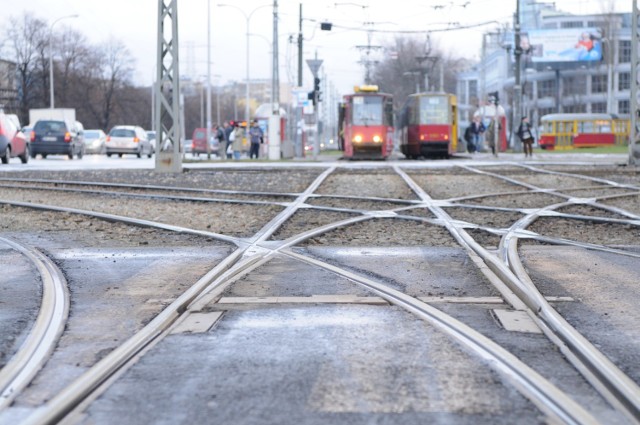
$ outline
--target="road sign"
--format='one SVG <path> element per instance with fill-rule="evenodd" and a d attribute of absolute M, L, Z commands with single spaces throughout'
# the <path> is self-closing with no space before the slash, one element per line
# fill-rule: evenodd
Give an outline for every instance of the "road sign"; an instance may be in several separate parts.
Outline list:
<path fill-rule="evenodd" d="M 319 69 L 323 62 L 323 60 L 313 59 L 307 59 L 306 62 L 315 78 L 317 75 Z"/>

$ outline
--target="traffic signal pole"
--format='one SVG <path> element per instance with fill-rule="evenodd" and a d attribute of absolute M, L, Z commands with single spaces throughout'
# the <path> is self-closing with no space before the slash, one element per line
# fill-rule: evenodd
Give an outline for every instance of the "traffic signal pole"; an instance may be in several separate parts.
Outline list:
<path fill-rule="evenodd" d="M 517 129 L 520 123 L 522 115 L 522 109 L 521 105 L 522 97 L 521 74 L 521 61 L 522 49 L 521 45 L 520 12 L 520 0 L 516 0 L 517 4 L 514 22 L 515 38 L 514 42 L 515 68 L 515 75 L 514 94 L 512 115 L 511 132 L 512 147 L 514 152 L 522 152 L 522 142 L 516 134 Z"/>

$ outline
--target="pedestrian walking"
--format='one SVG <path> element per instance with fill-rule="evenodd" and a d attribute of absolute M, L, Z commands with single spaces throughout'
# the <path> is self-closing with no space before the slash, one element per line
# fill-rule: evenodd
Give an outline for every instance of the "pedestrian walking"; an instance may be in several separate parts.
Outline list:
<path fill-rule="evenodd" d="M 236 123 L 232 132 L 230 136 L 232 140 L 231 139 L 232 144 L 233 156 L 234 160 L 239 160 L 241 157 L 241 153 L 243 145 L 243 140 L 245 136 L 245 131 L 241 126 Z"/>
<path fill-rule="evenodd" d="M 490 123 L 485 132 L 485 139 L 492 152 L 493 155 L 497 157 L 497 152 L 495 136 L 496 136 L 495 131 L 495 126 L 496 120 L 492 119 Z M 498 136 L 502 126 L 498 121 Z"/>
<path fill-rule="evenodd" d="M 480 118 L 481 117 L 474 117 L 470 127 L 471 129 L 472 142 L 474 145 L 474 150 L 477 152 L 482 152 L 483 150 L 482 136 L 486 129 Z"/>
<path fill-rule="evenodd" d="M 532 128 L 529 122 L 528 117 L 524 116 L 526 117 L 522 117 L 521 122 L 517 130 L 517 136 L 522 140 L 525 156 L 525 157 L 529 156 L 530 158 L 532 155 L 532 148 L 534 141 L 533 133 Z"/>
<path fill-rule="evenodd" d="M 472 125 L 469 125 L 466 129 L 464 133 L 464 139 L 466 143 L 467 151 L 470 153 L 474 153 L 476 150 L 475 142 L 474 141 L 473 134 Z"/>
<path fill-rule="evenodd" d="M 217 152 L 220 157 L 222 157 L 226 156 L 226 146 L 224 132 L 222 126 L 218 125 L 216 125 L 216 133 L 215 137 L 218 142 L 218 150 Z"/>
<path fill-rule="evenodd" d="M 234 129 L 233 122 L 230 122 L 226 121 L 223 125 L 223 130 L 225 138 L 226 143 L 225 147 L 226 157 L 227 159 L 231 159 L 233 150 L 232 147 L 232 142 L 230 139 L 230 135 Z"/>
<path fill-rule="evenodd" d="M 258 159 L 259 155 L 260 144 L 263 143 L 263 133 L 262 129 L 258 126 L 258 122 L 254 119 L 249 130 L 250 146 L 250 153 L 249 155 L 252 160 L 255 154 L 255 159 Z"/>

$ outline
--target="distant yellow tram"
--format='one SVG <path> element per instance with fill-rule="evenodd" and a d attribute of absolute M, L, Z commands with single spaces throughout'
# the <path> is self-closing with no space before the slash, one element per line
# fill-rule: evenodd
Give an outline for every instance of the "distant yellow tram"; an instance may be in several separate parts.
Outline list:
<path fill-rule="evenodd" d="M 625 146 L 629 144 L 630 124 L 629 119 L 621 119 L 609 114 L 595 113 L 573 113 L 571 114 L 549 114 L 540 118 L 540 134 L 538 142 L 541 149 L 554 150 L 593 147 L 601 147 L 618 145 Z"/>

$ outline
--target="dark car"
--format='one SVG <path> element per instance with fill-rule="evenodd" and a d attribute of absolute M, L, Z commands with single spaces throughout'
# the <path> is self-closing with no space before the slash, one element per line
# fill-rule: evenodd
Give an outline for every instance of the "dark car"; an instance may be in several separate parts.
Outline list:
<path fill-rule="evenodd" d="M 192 147 L 191 152 L 193 156 L 199 156 L 199 154 L 207 154 L 206 133 L 206 128 L 196 128 L 193 133 L 192 138 Z M 216 137 L 216 129 L 211 129 L 210 134 L 210 153 L 217 155 L 219 150 L 219 142 Z"/>
<path fill-rule="evenodd" d="M 0 111 L 0 159 L 3 164 L 7 164 L 12 157 L 19 157 L 22 163 L 27 163 L 29 158 L 29 143 L 26 139 L 25 135 L 21 132 L 14 122 L 6 115 Z"/>
<path fill-rule="evenodd" d="M 56 120 L 40 120 L 35 123 L 30 136 L 31 146 L 31 157 L 35 158 L 38 153 L 44 158 L 48 155 L 67 155 L 71 160 L 75 155 L 79 160 L 84 156 L 84 144 L 82 131 L 77 129 L 74 123 L 68 123 L 64 121 Z"/>

